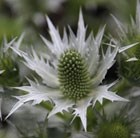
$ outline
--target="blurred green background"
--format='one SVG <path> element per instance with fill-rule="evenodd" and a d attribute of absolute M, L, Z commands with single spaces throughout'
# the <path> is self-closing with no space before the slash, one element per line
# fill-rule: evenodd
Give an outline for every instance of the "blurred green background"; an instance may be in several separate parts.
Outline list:
<path fill-rule="evenodd" d="M 59 26 L 60 30 L 60 32 L 64 25 L 65 26 L 70 25 L 75 31 L 76 29 L 77 22 L 79 11 L 81 7 L 83 12 L 86 24 L 88 24 L 89 29 L 95 28 L 94 29 L 95 33 L 98 27 L 102 25 L 107 24 L 107 29 L 110 33 L 114 33 L 114 25 L 113 27 L 114 22 L 110 14 L 112 14 L 116 16 L 120 19 L 126 21 L 130 20 L 129 19 L 130 15 L 134 16 L 135 14 L 135 7 L 136 1 L 134 0 L 100 0 L 0 0 L 0 39 L 1 41 L 4 35 L 5 35 L 9 38 L 11 38 L 19 35 L 23 32 L 27 33 L 26 37 L 31 39 L 27 41 L 36 42 L 38 38 L 38 34 L 47 35 L 47 26 L 45 18 L 45 15 L 48 15 L 51 19 L 55 25 Z"/>

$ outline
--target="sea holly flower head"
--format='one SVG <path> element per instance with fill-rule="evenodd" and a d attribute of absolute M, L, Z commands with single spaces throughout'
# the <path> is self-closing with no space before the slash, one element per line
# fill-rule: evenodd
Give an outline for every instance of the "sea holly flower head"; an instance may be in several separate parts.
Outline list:
<path fill-rule="evenodd" d="M 21 67 L 19 67 L 17 59 L 18 55 L 10 49 L 11 45 L 13 45 L 17 48 L 19 48 L 19 47 L 23 38 L 23 34 L 22 34 L 19 39 L 15 38 L 10 41 L 9 43 L 6 38 L 5 36 L 2 43 L 0 46 L 0 117 L 1 121 L 3 119 L 2 116 L 2 111 L 1 111 L 3 103 L 5 98 L 4 99 L 5 95 L 7 97 L 9 96 L 10 98 L 11 94 L 9 92 L 7 95 L 7 93 L 9 90 L 9 86 L 19 86 L 20 80 L 20 75 L 19 68 Z"/>
<path fill-rule="evenodd" d="M 132 46 L 129 46 L 133 48 L 126 50 L 125 51 L 129 57 L 129 58 L 132 57 L 132 59 L 129 59 L 133 61 L 134 60 L 138 60 L 139 58 L 139 48 L 140 42 L 139 44 L 140 38 L 140 1 L 138 0 L 137 0 L 136 9 L 136 13 L 135 20 L 132 16 L 130 19 L 130 23 L 123 23 L 116 18 L 116 17 L 112 15 L 113 18 L 117 26 L 117 30 L 116 30 L 118 35 L 118 39 L 117 40 L 120 44 L 121 45 L 127 45 L 132 44 Z"/>
<path fill-rule="evenodd" d="M 119 40 L 125 44 L 128 43 L 128 44 L 134 42 L 132 43 L 139 41 L 140 39 L 140 1 L 138 0 L 137 1 L 136 7 L 136 11 L 135 20 L 132 16 L 130 19 L 130 23 L 123 23 L 116 18 L 116 17 L 112 15 L 117 26 L 117 31 L 119 39 Z"/>
<path fill-rule="evenodd" d="M 13 86 L 17 86 L 19 84 L 20 80 L 20 71 L 17 58 L 17 54 L 10 49 L 10 46 L 13 45 L 17 47 L 18 49 L 20 45 L 23 38 L 23 33 L 20 38 L 17 40 L 15 37 L 12 41 L 8 42 L 6 38 L 4 38 L 3 42 L 0 47 L 0 71 L 1 69 L 0 73 L 3 73 L 0 76 L 0 84 L 2 87 Z"/>
<path fill-rule="evenodd" d="M 138 0 L 137 1 L 136 11 L 136 15 L 135 19 L 131 18 L 131 24 L 129 24 L 121 23 L 117 18 L 113 16 L 114 19 L 117 25 L 118 29 L 117 34 L 118 32 L 119 39 L 115 42 L 119 45 L 126 45 L 131 44 L 130 47 L 132 46 L 132 48 L 126 50 L 120 54 L 120 59 L 118 63 L 119 63 L 119 74 L 128 80 L 131 84 L 138 85 L 140 84 L 140 70 L 139 72 L 140 64 L 140 49 L 139 51 L 140 43 L 140 1 Z"/>
<path fill-rule="evenodd" d="M 70 36 L 68 36 L 66 31 L 64 28 L 64 35 L 62 39 L 60 36 L 58 30 L 54 26 L 48 17 L 47 18 L 49 29 L 50 36 L 52 41 L 48 40 L 42 36 L 41 37 L 46 45 L 48 49 L 45 57 L 43 51 L 38 54 L 32 49 L 31 55 L 26 53 L 17 48 L 12 47 L 13 50 L 20 56 L 24 58 L 24 62 L 27 66 L 38 74 L 42 79 L 42 83 L 37 82 L 39 81 L 34 82 L 28 79 L 31 86 L 26 86 L 16 87 L 16 89 L 22 90 L 28 92 L 27 94 L 20 96 L 16 96 L 18 102 L 14 106 L 7 117 L 8 117 L 13 113 L 21 106 L 25 103 L 29 101 L 33 101 L 32 105 L 38 104 L 42 101 L 49 101 L 54 104 L 53 110 L 49 113 L 48 118 L 57 113 L 65 111 L 73 111 L 74 118 L 79 116 L 82 122 L 85 131 L 87 126 L 86 116 L 87 112 L 87 108 L 90 106 L 94 107 L 98 100 L 102 105 L 103 101 L 103 98 L 107 99 L 111 101 L 129 101 L 115 94 L 108 89 L 114 84 L 104 85 L 100 85 L 106 74 L 108 69 L 112 66 L 115 61 L 115 57 L 118 51 L 118 46 L 113 47 L 109 45 L 105 52 L 100 48 L 104 32 L 104 27 L 100 29 L 95 38 L 92 33 L 86 38 L 86 28 L 84 24 L 82 12 L 80 12 L 78 26 L 77 34 L 75 35 L 69 26 L 69 32 Z"/>
<path fill-rule="evenodd" d="M 136 101 L 136 99 L 134 100 L 133 98 L 132 102 L 130 102 L 122 106 L 123 105 L 119 105 L 119 108 L 122 107 L 120 108 L 122 109 L 118 109 L 118 107 L 115 108 L 116 112 L 114 113 L 111 109 L 107 110 L 105 110 L 104 115 L 100 114 L 100 119 L 97 115 L 98 121 L 98 122 L 93 131 L 93 133 L 94 137 L 103 138 L 136 138 L 140 136 L 139 130 L 140 128 L 139 122 L 140 120 L 139 115 L 135 112 L 137 112 L 137 106 L 135 105 Z M 110 112 L 108 115 L 109 110 Z"/>
<path fill-rule="evenodd" d="M 120 122 L 108 122 L 110 123 L 106 123 L 101 127 L 103 128 L 100 128 L 99 138 L 109 138 L 107 137 L 114 138 L 129 138 L 130 136 L 129 135 L 129 131 L 125 125 Z"/>

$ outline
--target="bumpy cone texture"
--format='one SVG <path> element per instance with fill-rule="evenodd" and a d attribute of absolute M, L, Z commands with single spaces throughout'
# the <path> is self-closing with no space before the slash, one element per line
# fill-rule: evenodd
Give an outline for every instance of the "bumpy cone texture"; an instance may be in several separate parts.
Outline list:
<path fill-rule="evenodd" d="M 83 98 L 89 93 L 91 89 L 90 80 L 90 76 L 88 72 L 87 67 L 84 60 L 79 52 L 78 52 L 75 50 L 71 49 L 66 51 L 61 55 L 59 62 L 58 69 L 58 73 L 60 84 L 60 88 L 64 95 L 70 99 L 77 100 L 79 100 Z"/>
<path fill-rule="evenodd" d="M 124 125 L 119 122 L 111 122 L 113 123 L 104 124 L 100 129 L 98 133 L 98 138 L 130 138 L 129 131 L 129 129 Z"/>

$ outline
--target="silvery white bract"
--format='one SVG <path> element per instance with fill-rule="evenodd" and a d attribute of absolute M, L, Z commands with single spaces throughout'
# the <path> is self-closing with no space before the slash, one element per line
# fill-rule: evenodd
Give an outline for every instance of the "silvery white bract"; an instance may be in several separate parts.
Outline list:
<path fill-rule="evenodd" d="M 2 101 L 2 97 L 0 97 L 0 119 L 2 119 L 1 107 Z M 0 73 L 1 75 L 4 71 L 5 70 L 0 70 Z M 0 92 L 3 92 L 3 90 L 0 86 Z"/>
<path fill-rule="evenodd" d="M 104 53 L 103 49 L 99 51 L 102 39 L 104 32 L 104 27 L 100 29 L 95 38 L 91 33 L 86 39 L 86 28 L 84 24 L 82 13 L 80 12 L 78 24 L 78 28 L 76 36 L 73 32 L 69 26 L 69 32 L 70 36 L 68 36 L 66 31 L 64 28 L 64 34 L 63 38 L 61 38 L 58 31 L 54 26 L 48 17 L 47 18 L 49 29 L 50 36 L 52 41 L 50 41 L 41 36 L 48 49 L 45 57 L 43 52 L 38 55 L 32 48 L 32 54 L 25 53 L 17 48 L 11 47 L 19 56 L 23 57 L 27 66 L 38 74 L 42 79 L 42 83 L 36 82 L 29 80 L 30 86 L 26 86 L 16 87 L 16 89 L 22 90 L 28 92 L 28 94 L 20 96 L 16 96 L 18 102 L 14 106 L 6 118 L 7 118 L 26 102 L 31 101 L 33 105 L 39 104 L 42 101 L 50 101 L 54 106 L 51 112 L 49 113 L 48 118 L 55 114 L 59 112 L 68 111 L 73 111 L 74 118 L 79 116 L 82 122 L 85 132 L 87 125 L 87 120 L 86 116 L 87 112 L 87 108 L 90 106 L 94 107 L 97 101 L 101 104 L 103 103 L 103 98 L 107 99 L 111 101 L 129 101 L 117 95 L 113 92 L 109 91 L 109 88 L 115 83 L 108 85 L 100 85 L 106 74 L 108 69 L 112 66 L 115 61 L 114 59 L 118 51 L 117 47 L 108 46 L 108 47 Z"/>

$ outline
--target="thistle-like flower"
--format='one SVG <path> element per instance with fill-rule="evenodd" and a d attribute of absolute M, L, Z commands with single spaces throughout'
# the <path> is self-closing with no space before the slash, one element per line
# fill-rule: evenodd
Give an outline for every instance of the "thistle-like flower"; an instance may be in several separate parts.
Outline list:
<path fill-rule="evenodd" d="M 16 89 L 22 90 L 28 92 L 28 94 L 20 96 L 15 96 L 19 100 L 12 109 L 7 117 L 8 117 L 13 113 L 26 102 L 33 101 L 33 105 L 38 104 L 42 101 L 50 101 L 54 106 L 51 112 L 49 113 L 48 118 L 55 114 L 59 112 L 68 111 L 73 111 L 74 118 L 79 116 L 83 124 L 84 130 L 86 130 L 87 124 L 86 118 L 87 108 L 90 106 L 94 107 L 96 102 L 99 101 L 102 105 L 103 101 L 103 98 L 107 99 L 111 101 L 129 101 L 117 95 L 113 92 L 109 91 L 109 88 L 115 83 L 108 85 L 100 85 L 106 74 L 108 69 L 112 66 L 115 61 L 115 57 L 118 51 L 118 46 L 114 47 L 108 46 L 105 52 L 102 49 L 100 50 L 101 43 L 104 32 L 104 27 L 100 29 L 95 38 L 93 37 L 92 32 L 86 39 L 86 29 L 83 19 L 82 12 L 80 12 L 79 18 L 77 35 L 74 34 L 70 27 L 69 28 L 70 37 L 69 38 L 64 28 L 64 35 L 62 39 L 61 38 L 58 31 L 54 26 L 48 17 L 47 18 L 51 38 L 52 42 L 48 40 L 41 36 L 48 49 L 45 57 L 43 52 L 38 55 L 33 49 L 31 54 L 28 54 L 22 51 L 17 48 L 11 47 L 19 56 L 23 57 L 27 66 L 38 74 L 42 79 L 42 85 L 38 81 L 34 82 L 29 79 L 30 86 L 26 86 L 16 87 Z"/>
<path fill-rule="evenodd" d="M 8 93 L 9 87 L 10 86 L 19 86 L 19 83 L 21 83 L 20 78 L 21 74 L 20 76 L 20 68 L 18 64 L 17 59 L 18 55 L 16 54 L 12 51 L 11 52 L 10 46 L 13 45 L 17 48 L 19 48 L 18 45 L 19 47 L 23 38 L 23 33 L 20 38 L 17 41 L 15 37 L 12 41 L 9 42 L 8 43 L 6 38 L 4 38 L 3 42 L 0 46 L 0 119 L 2 119 L 2 112 L 1 110 L 4 100 L 5 95 L 7 97 L 12 95 Z"/>
<path fill-rule="evenodd" d="M 3 72 L 0 72 L 1 73 L 3 73 L 0 76 L 0 86 L 4 87 L 13 86 L 18 86 L 20 81 L 20 68 L 18 64 L 17 58 L 17 54 L 14 53 L 10 48 L 11 45 L 15 45 L 18 49 L 18 45 L 19 47 L 23 38 L 23 33 L 20 38 L 17 41 L 15 37 L 12 41 L 8 42 L 7 42 L 6 38 L 4 38 L 3 43 L 0 47 L 0 70 Z"/>
<path fill-rule="evenodd" d="M 136 99 L 131 101 L 133 102 L 131 103 L 129 103 L 124 106 L 120 105 L 122 106 L 121 109 L 119 109 L 116 107 L 117 109 L 115 114 L 111 110 L 112 114 L 104 116 L 105 115 L 100 115 L 100 119 L 98 119 L 98 123 L 94 130 L 93 129 L 94 133 L 93 134 L 95 138 L 129 138 L 136 138 L 140 137 L 140 131 L 139 133 L 140 125 L 140 119 L 138 114 L 136 113 L 138 109 L 137 103 Z M 106 112 L 107 114 L 107 111 Z"/>
<path fill-rule="evenodd" d="M 124 23 L 120 22 L 117 18 L 113 16 L 114 19 L 116 23 L 118 28 L 117 27 L 118 31 L 117 31 L 120 41 L 124 43 L 124 44 L 128 43 L 137 42 L 139 40 L 140 28 L 140 4 L 139 0 L 137 0 L 136 10 L 136 14 L 135 19 L 131 17 L 130 20 L 131 18 L 131 23 L 127 24 L 129 23 Z"/>
<path fill-rule="evenodd" d="M 138 85 L 140 84 L 140 69 L 139 71 L 140 65 L 140 31 L 140 4 L 139 0 L 137 0 L 136 13 L 136 15 L 135 19 L 131 18 L 131 24 L 129 24 L 121 23 L 117 18 L 113 16 L 114 19 L 117 25 L 118 29 L 117 33 L 118 33 L 119 38 L 116 42 L 116 43 L 120 43 L 120 45 L 127 45 L 131 43 L 135 43 L 131 45 L 136 45 L 130 49 L 126 50 L 123 54 L 120 55 L 119 66 L 119 73 L 130 82 L 133 84 Z M 127 61 L 129 62 L 126 62 Z"/>

